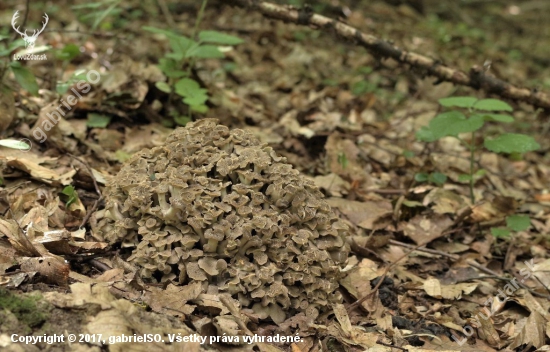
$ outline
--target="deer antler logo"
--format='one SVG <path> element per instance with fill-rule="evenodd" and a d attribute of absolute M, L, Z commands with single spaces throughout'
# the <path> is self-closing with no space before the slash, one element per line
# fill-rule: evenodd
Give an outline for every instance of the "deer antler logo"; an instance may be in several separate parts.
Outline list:
<path fill-rule="evenodd" d="M 37 30 L 33 30 L 33 34 L 29 36 L 26 32 L 27 30 L 24 32 L 19 31 L 19 25 L 16 29 L 16 22 L 19 15 L 18 16 L 18 11 L 16 11 L 12 18 L 11 24 L 14 29 L 17 33 L 21 35 L 25 43 L 25 47 L 34 48 L 36 40 L 39 34 L 41 34 L 44 30 L 47 24 L 49 19 L 47 14 L 44 15 L 45 22 L 41 22 L 43 23 L 43 27 L 37 33 Z"/>

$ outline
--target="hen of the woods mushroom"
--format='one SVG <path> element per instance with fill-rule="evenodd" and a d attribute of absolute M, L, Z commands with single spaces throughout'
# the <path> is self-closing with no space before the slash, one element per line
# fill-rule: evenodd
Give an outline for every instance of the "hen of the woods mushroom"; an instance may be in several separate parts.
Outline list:
<path fill-rule="evenodd" d="M 334 214 L 315 185 L 304 177 L 269 147 L 261 143 L 251 133 L 218 125 L 216 119 L 203 119 L 176 130 L 168 137 L 164 146 L 142 151 L 128 161 L 104 192 L 107 200 L 103 218 L 98 224 L 98 235 L 111 243 L 121 243 L 135 247 L 128 260 L 139 265 L 141 277 L 162 282 L 170 281 L 177 284 L 202 283 L 203 293 L 228 293 L 244 307 L 257 311 L 274 306 L 279 312 L 285 311 L 286 317 L 300 311 L 315 318 L 321 312 L 328 311 L 331 303 L 341 302 L 342 296 L 337 290 L 342 266 L 347 258 L 348 251 L 345 239 L 347 227 Z"/>

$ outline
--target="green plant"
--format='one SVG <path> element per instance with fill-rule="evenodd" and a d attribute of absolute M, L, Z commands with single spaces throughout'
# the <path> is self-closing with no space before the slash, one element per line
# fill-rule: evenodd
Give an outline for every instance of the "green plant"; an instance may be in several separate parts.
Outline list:
<path fill-rule="evenodd" d="M 512 232 L 517 232 L 527 230 L 531 225 L 529 217 L 524 215 L 519 215 L 514 215 L 506 217 L 506 227 L 491 228 L 491 232 L 494 237 L 499 238 L 508 238 Z"/>
<path fill-rule="evenodd" d="M 427 182 L 435 184 L 440 186 L 444 184 L 447 180 L 447 176 L 441 173 L 437 172 L 433 172 L 429 174 L 427 173 L 419 173 L 415 174 L 414 178 L 416 182 Z"/>
<path fill-rule="evenodd" d="M 475 203 L 474 188 L 475 181 L 484 175 L 485 169 L 475 170 L 475 154 L 481 146 L 476 145 L 475 132 L 479 130 L 488 122 L 508 123 L 513 122 L 515 118 L 505 113 L 513 111 L 512 107 L 502 101 L 495 99 L 485 99 L 479 100 L 474 97 L 451 97 L 438 100 L 440 105 L 447 108 L 455 108 L 455 110 L 447 111 L 439 114 L 430 121 L 429 125 L 421 128 L 415 135 L 419 141 L 432 142 L 448 136 L 456 138 L 470 150 L 470 167 L 469 174 L 461 175 L 459 180 L 469 181 L 470 198 L 473 205 Z M 522 153 L 536 150 L 541 147 L 532 137 L 524 134 L 510 133 L 505 133 L 489 138 L 484 138 L 483 146 L 493 152 L 510 154 L 516 157 Z M 496 237 L 508 237 L 512 231 L 521 231 L 527 229 L 530 225 L 529 216 L 513 215 L 506 218 L 507 227 L 499 228 L 492 228 L 491 233 Z M 436 183 L 435 180 L 430 181 L 430 175 L 424 174 L 417 174 L 414 179 Z M 461 136 L 468 133 L 472 134 L 469 143 Z M 444 181 L 441 177 L 440 181 Z"/>
<path fill-rule="evenodd" d="M 362 79 L 353 83 L 350 88 L 352 94 L 358 96 L 362 95 L 366 93 L 374 93 L 378 89 L 378 85 L 381 77 L 369 77 L 374 71 L 372 67 L 368 66 L 361 66 L 357 71 L 358 76 L 362 75 Z"/>
<path fill-rule="evenodd" d="M 53 51 L 56 59 L 60 62 L 61 70 L 61 76 L 63 76 L 63 72 L 65 72 L 69 65 L 72 60 L 81 54 L 78 46 L 74 44 L 67 44 L 61 49 L 57 49 Z M 56 92 L 61 95 L 65 94 L 72 85 L 81 80 L 86 80 L 86 70 L 77 70 L 65 81 L 58 81 L 56 85 Z"/>
<path fill-rule="evenodd" d="M 39 304 L 40 302 L 41 296 L 37 295 L 17 295 L 12 293 L 6 289 L 0 287 L 0 315 L 5 314 L 4 310 L 10 311 L 20 322 L 30 328 L 38 326 L 46 320 L 49 314 L 46 309 Z"/>
<path fill-rule="evenodd" d="M 31 71 L 25 67 L 18 61 L 10 61 L 9 57 L 12 52 L 17 49 L 24 46 L 24 42 L 22 39 L 18 39 L 8 44 L 6 40 L 10 38 L 6 36 L 0 36 L 0 82 L 5 82 L 4 79 L 6 74 L 11 71 L 19 85 L 33 95 L 37 97 L 39 88 L 35 77 Z M 40 50 L 42 49 L 38 48 L 36 49 Z"/>
<path fill-rule="evenodd" d="M 348 165 L 349 162 L 345 153 L 341 152 L 339 154 L 338 152 L 337 160 L 338 164 L 343 168 L 341 169 L 346 169 Z"/>
<path fill-rule="evenodd" d="M 66 206 L 67 208 L 72 204 L 77 201 L 78 197 L 78 195 L 75 189 L 72 185 L 67 185 L 69 186 L 65 186 L 61 193 L 69 198 L 67 198 Z"/>
<path fill-rule="evenodd" d="M 115 18 L 119 17 L 123 9 L 117 6 L 120 4 L 121 0 L 104 0 L 104 1 L 82 4 L 71 6 L 71 9 L 79 14 L 79 21 L 90 24 L 91 31 L 95 31 L 100 25 L 102 30 L 109 30 L 112 26 L 112 22 L 102 22 L 109 16 Z"/>
<path fill-rule="evenodd" d="M 159 67 L 168 78 L 168 82 L 156 82 L 156 88 L 171 95 L 174 93 L 181 97 L 184 104 L 189 107 L 189 116 L 191 111 L 201 113 L 205 113 L 207 110 L 206 102 L 209 98 L 207 89 L 202 88 L 199 82 L 192 77 L 192 70 L 197 60 L 204 59 L 219 59 L 224 58 L 224 49 L 219 45 L 231 46 L 243 43 L 243 40 L 234 36 L 215 31 L 205 30 L 197 33 L 198 26 L 203 16 L 207 1 L 203 0 L 195 25 L 193 32 L 190 37 L 178 34 L 170 31 L 152 27 L 144 27 L 144 29 L 150 32 L 160 34 L 164 34 L 169 40 L 171 51 L 159 60 Z M 173 114 L 175 121 L 183 126 L 190 120 L 190 116 L 183 117 Z"/>
<path fill-rule="evenodd" d="M 474 187 L 475 180 L 484 174 L 484 170 L 475 170 L 475 154 L 479 147 L 475 142 L 475 132 L 479 130 L 488 122 L 510 123 L 514 121 L 513 117 L 505 113 L 513 111 L 512 107 L 502 101 L 495 99 L 485 99 L 479 100 L 474 97 L 452 97 L 439 100 L 439 104 L 447 108 L 458 108 L 463 110 L 451 110 L 439 114 L 431 120 L 428 126 L 424 126 L 415 134 L 419 141 L 432 142 L 448 136 L 456 138 L 470 150 L 470 167 L 469 174 L 461 175 L 461 180 L 469 182 L 471 202 L 475 204 Z M 540 145 L 531 137 L 523 134 L 505 133 L 491 138 L 484 138 L 483 146 L 487 149 L 496 153 L 519 154 L 539 149 Z M 466 141 L 461 135 L 471 133 L 470 142 Z"/>

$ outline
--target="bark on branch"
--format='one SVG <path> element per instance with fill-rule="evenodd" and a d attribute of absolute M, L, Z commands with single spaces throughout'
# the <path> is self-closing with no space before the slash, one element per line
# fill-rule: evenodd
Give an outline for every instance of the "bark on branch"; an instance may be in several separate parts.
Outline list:
<path fill-rule="evenodd" d="M 364 47 L 376 56 L 384 58 L 391 58 L 402 64 L 408 64 L 412 67 L 419 69 L 426 74 L 437 78 L 439 82 L 446 81 L 483 90 L 488 93 L 495 94 L 505 98 L 529 103 L 536 107 L 550 109 L 550 96 L 543 92 L 515 86 L 485 73 L 481 66 L 473 66 L 468 73 L 444 65 L 437 60 L 412 52 L 404 50 L 388 42 L 371 35 L 363 33 L 356 29 L 339 21 L 316 14 L 307 5 L 300 9 L 289 5 L 279 5 L 259 0 L 225 0 L 228 4 L 255 10 L 270 18 L 312 27 L 335 33 L 340 37 L 354 42 Z"/>

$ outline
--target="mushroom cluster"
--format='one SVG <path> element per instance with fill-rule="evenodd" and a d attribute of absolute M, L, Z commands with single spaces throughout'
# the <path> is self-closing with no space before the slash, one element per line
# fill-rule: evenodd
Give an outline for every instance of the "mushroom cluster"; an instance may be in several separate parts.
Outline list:
<path fill-rule="evenodd" d="M 305 312 L 309 315 L 316 315 L 328 309 L 330 303 L 342 302 L 341 294 L 337 291 L 342 266 L 347 259 L 348 251 L 345 238 L 347 228 L 332 211 L 313 182 L 305 178 L 271 148 L 262 143 L 250 133 L 240 129 L 231 130 L 212 119 L 203 119 L 173 131 L 163 146 L 140 152 L 127 161 L 119 173 L 107 187 L 105 193 L 107 201 L 103 219 L 99 221 L 96 234 L 112 244 L 118 243 L 135 248 L 128 260 L 139 265 L 141 277 L 162 282 L 168 281 L 181 285 L 201 281 L 205 292 L 225 292 L 238 299 L 242 306 L 254 309 L 276 305 L 287 313 Z"/>

